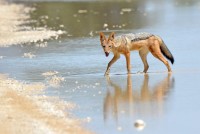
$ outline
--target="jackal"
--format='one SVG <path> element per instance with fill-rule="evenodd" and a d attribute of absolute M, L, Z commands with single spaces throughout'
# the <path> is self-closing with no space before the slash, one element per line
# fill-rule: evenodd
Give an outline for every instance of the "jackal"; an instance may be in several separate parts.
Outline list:
<path fill-rule="evenodd" d="M 130 57 L 130 51 L 138 50 L 141 58 L 144 65 L 144 69 L 143 72 L 146 73 L 149 67 L 147 60 L 147 55 L 149 52 L 150 51 L 152 55 L 164 63 L 168 70 L 168 72 L 171 72 L 171 70 L 170 66 L 168 62 L 164 57 L 164 56 L 169 60 L 170 60 L 172 64 L 174 63 L 174 59 L 173 56 L 167 47 L 162 39 L 158 36 L 154 35 L 150 33 L 139 33 L 135 34 L 129 33 L 131 34 L 126 34 L 119 36 L 118 35 L 115 39 L 115 33 L 113 32 L 110 34 L 108 38 L 106 38 L 103 32 L 100 32 L 100 38 L 101 46 L 102 46 L 105 53 L 106 57 L 108 57 L 110 52 L 112 51 L 114 55 L 114 56 L 110 62 L 109 62 L 106 70 L 105 75 L 108 75 L 110 70 L 111 65 L 117 61 L 120 57 L 120 54 L 123 54 L 125 56 L 126 60 L 127 70 L 129 74 L 131 72 Z"/>

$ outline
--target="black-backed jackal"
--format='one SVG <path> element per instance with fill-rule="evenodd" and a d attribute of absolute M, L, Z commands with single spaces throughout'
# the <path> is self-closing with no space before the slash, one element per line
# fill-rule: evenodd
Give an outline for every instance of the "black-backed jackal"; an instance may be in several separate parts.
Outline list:
<path fill-rule="evenodd" d="M 130 51 L 138 50 L 141 58 L 144 65 L 144 69 L 143 72 L 146 73 L 149 67 L 147 60 L 147 55 L 149 52 L 150 51 L 152 55 L 161 61 L 165 64 L 168 70 L 168 72 L 171 72 L 171 70 L 170 66 L 168 62 L 164 57 L 164 56 L 169 60 L 170 60 L 172 64 L 174 63 L 174 59 L 173 56 L 163 41 L 160 37 L 149 33 L 126 34 L 125 34 L 115 38 L 115 33 L 113 32 L 110 34 L 108 38 L 106 38 L 103 32 L 100 32 L 100 41 L 106 56 L 107 57 L 111 51 L 113 52 L 114 56 L 110 62 L 109 62 L 106 70 L 105 75 L 108 75 L 110 70 L 111 65 L 117 61 L 120 57 L 120 54 L 123 54 L 125 56 L 126 60 L 127 70 L 129 74 L 131 70 L 130 59 Z"/>

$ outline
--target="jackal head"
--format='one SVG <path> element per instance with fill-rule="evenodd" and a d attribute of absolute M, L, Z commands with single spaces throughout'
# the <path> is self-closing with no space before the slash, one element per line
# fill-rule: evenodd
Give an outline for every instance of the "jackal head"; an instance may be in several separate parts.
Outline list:
<path fill-rule="evenodd" d="M 107 40 L 103 32 L 100 32 L 100 39 L 101 45 L 105 53 L 106 57 L 108 57 L 110 52 L 112 51 L 112 48 L 114 44 L 114 37 L 115 33 L 113 31 L 109 36 Z"/>

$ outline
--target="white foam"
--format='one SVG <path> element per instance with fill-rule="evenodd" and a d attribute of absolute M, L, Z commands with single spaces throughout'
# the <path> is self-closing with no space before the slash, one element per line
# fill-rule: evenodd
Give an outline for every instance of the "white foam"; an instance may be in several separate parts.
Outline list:
<path fill-rule="evenodd" d="M 26 58 L 30 58 L 31 59 L 36 57 L 36 55 L 35 55 L 30 52 L 28 53 L 24 53 L 23 57 Z"/>
<path fill-rule="evenodd" d="M 50 86 L 55 87 L 59 87 L 64 80 L 65 82 L 65 78 L 64 77 L 53 75 L 55 76 L 51 77 L 51 79 L 49 81 Z"/>
<path fill-rule="evenodd" d="M 55 71 L 49 71 L 41 74 L 46 78 L 46 80 L 49 86 L 54 87 L 60 87 L 61 83 L 65 81 L 65 78 L 61 76 L 58 76 L 59 72 Z"/>
<path fill-rule="evenodd" d="M 58 74 L 58 72 L 56 71 L 49 71 L 41 74 L 46 77 L 48 76 L 52 76 Z"/>

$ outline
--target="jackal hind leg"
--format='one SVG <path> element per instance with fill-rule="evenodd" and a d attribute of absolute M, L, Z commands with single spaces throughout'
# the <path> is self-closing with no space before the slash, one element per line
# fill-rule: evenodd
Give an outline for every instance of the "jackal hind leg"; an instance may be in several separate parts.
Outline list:
<path fill-rule="evenodd" d="M 164 57 L 162 54 L 160 48 L 159 50 L 157 46 L 157 49 L 152 50 L 154 49 L 150 49 L 151 52 L 154 57 L 155 57 L 164 63 L 168 70 L 168 72 L 171 72 L 171 68 L 168 62 Z"/>
<path fill-rule="evenodd" d="M 164 58 L 164 57 L 161 53 L 159 54 L 158 54 L 156 58 L 157 58 L 164 63 L 168 70 L 168 72 L 171 72 L 171 68 L 168 61 Z"/>
<path fill-rule="evenodd" d="M 143 49 L 139 51 L 139 54 L 143 63 L 144 67 L 144 68 L 143 72 L 146 73 L 149 67 L 147 60 L 147 56 L 149 52 L 149 50 L 147 49 Z"/>
<path fill-rule="evenodd" d="M 113 64 L 121 57 L 119 56 L 121 55 L 118 54 L 114 55 L 114 56 L 110 62 L 108 63 L 106 71 L 104 75 L 104 76 L 109 75 L 110 69 L 112 65 Z"/>

